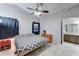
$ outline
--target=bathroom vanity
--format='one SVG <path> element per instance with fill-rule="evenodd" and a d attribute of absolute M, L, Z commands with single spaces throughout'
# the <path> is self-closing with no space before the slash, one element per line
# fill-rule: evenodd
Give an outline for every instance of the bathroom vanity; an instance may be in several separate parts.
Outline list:
<path fill-rule="evenodd" d="M 79 34 L 71 33 L 65 33 L 64 36 L 64 41 L 74 43 L 79 44 Z"/>
<path fill-rule="evenodd" d="M 70 42 L 74 43 L 79 44 L 79 18 L 69 18 L 63 21 L 63 29 L 64 41 L 69 42 Z"/>

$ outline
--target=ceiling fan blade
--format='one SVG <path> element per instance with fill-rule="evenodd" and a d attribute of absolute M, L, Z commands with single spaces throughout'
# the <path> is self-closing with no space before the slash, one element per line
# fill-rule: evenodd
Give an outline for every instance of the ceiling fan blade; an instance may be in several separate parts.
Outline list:
<path fill-rule="evenodd" d="M 31 7 L 26 7 L 27 9 L 31 10 L 35 10 L 37 9 L 29 8 Z"/>
<path fill-rule="evenodd" d="M 49 13 L 49 11 L 48 10 L 44 10 L 40 12 Z"/>
<path fill-rule="evenodd" d="M 32 15 L 36 12 L 34 12 L 29 15 Z"/>

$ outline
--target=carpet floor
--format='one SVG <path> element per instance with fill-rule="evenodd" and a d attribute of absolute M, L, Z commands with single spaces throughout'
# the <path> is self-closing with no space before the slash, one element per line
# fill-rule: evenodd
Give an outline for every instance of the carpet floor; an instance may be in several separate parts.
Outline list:
<path fill-rule="evenodd" d="M 44 49 L 39 49 L 35 51 L 31 52 L 33 53 L 28 54 L 28 56 L 79 56 L 79 45 L 65 42 L 61 45 L 59 45 L 51 44 L 47 47 Z M 11 50 L 6 50 L 1 52 L 0 51 L 0 56 L 17 56 L 10 51 Z"/>

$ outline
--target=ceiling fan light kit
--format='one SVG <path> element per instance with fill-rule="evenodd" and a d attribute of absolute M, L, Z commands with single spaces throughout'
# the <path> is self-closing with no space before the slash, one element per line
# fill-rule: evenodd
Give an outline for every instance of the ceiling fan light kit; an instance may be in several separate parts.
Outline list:
<path fill-rule="evenodd" d="M 35 12 L 34 14 L 39 16 L 40 14 L 41 16 L 41 12 Z"/>

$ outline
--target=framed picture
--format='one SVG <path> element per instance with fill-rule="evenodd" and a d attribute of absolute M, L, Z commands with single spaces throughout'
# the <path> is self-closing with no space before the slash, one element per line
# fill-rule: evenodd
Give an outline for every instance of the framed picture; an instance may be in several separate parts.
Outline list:
<path fill-rule="evenodd" d="M 32 25 L 32 33 L 35 34 L 40 34 L 40 23 L 38 22 L 33 22 Z"/>

